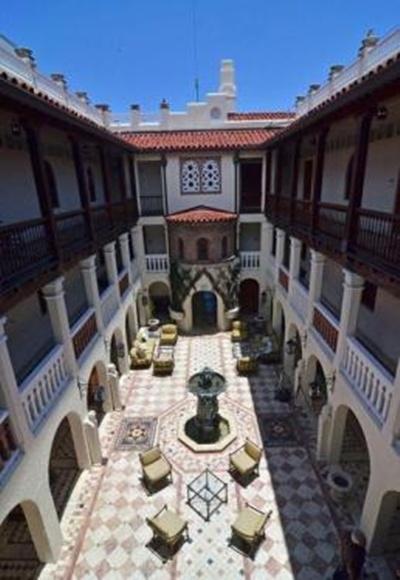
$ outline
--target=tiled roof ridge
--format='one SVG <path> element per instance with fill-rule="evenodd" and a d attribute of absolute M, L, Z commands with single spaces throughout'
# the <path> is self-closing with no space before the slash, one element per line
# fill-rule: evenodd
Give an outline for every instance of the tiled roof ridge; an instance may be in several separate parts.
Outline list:
<path fill-rule="evenodd" d="M 181 223 L 197 223 L 231 221 L 237 220 L 237 214 L 224 209 L 215 208 L 204 205 L 199 205 L 191 208 L 177 211 L 166 216 L 166 221 Z"/>

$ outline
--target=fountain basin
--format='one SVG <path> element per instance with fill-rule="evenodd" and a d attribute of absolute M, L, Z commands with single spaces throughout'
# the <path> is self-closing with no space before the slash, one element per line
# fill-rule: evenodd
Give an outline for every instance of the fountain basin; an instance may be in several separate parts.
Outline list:
<path fill-rule="evenodd" d="M 178 429 L 178 439 L 193 451 L 197 453 L 214 452 L 220 452 L 230 445 L 237 437 L 237 431 L 235 419 L 229 411 L 221 410 L 219 413 L 219 421 L 220 433 L 218 439 L 213 442 L 200 442 L 197 437 L 194 420 L 196 416 L 191 413 L 184 415 L 180 421 Z"/>

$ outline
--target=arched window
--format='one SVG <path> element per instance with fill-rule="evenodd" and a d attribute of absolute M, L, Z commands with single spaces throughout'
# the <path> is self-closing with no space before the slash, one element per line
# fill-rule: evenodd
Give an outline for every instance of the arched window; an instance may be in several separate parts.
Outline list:
<path fill-rule="evenodd" d="M 354 158 L 354 154 L 349 159 L 346 171 L 345 182 L 344 200 L 349 200 L 351 192 L 351 187 L 353 175 Z"/>
<path fill-rule="evenodd" d="M 52 166 L 48 161 L 44 161 L 44 166 L 47 183 L 51 202 L 53 208 L 59 208 L 60 206 L 58 193 L 57 184 Z"/>
<path fill-rule="evenodd" d="M 183 241 L 180 237 L 178 240 L 178 252 L 179 258 L 180 260 L 184 260 L 184 246 Z"/>
<path fill-rule="evenodd" d="M 228 254 L 228 241 L 227 236 L 224 236 L 222 239 L 221 255 L 223 260 L 224 259 L 227 258 Z"/>
<path fill-rule="evenodd" d="M 209 255 L 208 246 L 208 240 L 205 238 L 199 238 L 197 241 L 197 259 L 200 261 L 204 261 L 208 260 L 208 253 Z"/>
<path fill-rule="evenodd" d="M 87 167 L 86 173 L 87 175 L 87 184 L 89 195 L 90 202 L 95 202 L 96 200 L 96 189 L 95 182 L 92 169 L 91 167 Z"/>

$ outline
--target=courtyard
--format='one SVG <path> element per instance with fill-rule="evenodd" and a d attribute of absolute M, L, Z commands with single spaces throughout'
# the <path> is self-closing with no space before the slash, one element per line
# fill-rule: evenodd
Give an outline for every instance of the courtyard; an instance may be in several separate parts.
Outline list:
<path fill-rule="evenodd" d="M 314 425 L 300 409 L 274 399 L 279 370 L 271 365 L 261 366 L 258 374 L 250 378 L 237 376 L 229 333 L 180 338 L 176 346 L 174 374 L 169 377 L 154 377 L 151 370 L 132 371 L 122 379 L 124 410 L 107 414 L 100 427 L 104 463 L 82 473 L 65 509 L 62 520 L 64 544 L 58 563 L 44 567 L 40 574 L 40 579 L 89 578 L 125 579 L 214 578 L 246 578 L 313 579 L 330 578 L 338 562 L 337 533 L 342 523 L 349 523 L 332 504 L 314 458 L 315 435 Z M 179 420 L 196 405 L 195 397 L 187 392 L 187 379 L 206 365 L 225 375 L 229 387 L 220 397 L 220 408 L 228 410 L 236 419 L 238 438 L 222 452 L 195 454 L 177 439 Z M 171 561 L 165 563 L 149 545 L 152 535 L 146 521 L 166 504 L 189 521 L 190 541 L 185 543 Z M 265 512 L 273 510 L 266 528 L 266 537 L 252 561 L 228 545 L 231 524 L 245 501 Z M 186 502 L 186 486 L 207 467 L 228 484 L 228 499 L 206 523 Z M 140 452 L 158 443 L 173 466 L 173 483 L 151 495 L 147 494 L 141 481 Z M 264 447 L 259 476 L 243 486 L 228 473 L 229 453 L 241 446 L 246 436 Z M 391 578 L 382 560 L 369 561 L 369 578 Z"/>

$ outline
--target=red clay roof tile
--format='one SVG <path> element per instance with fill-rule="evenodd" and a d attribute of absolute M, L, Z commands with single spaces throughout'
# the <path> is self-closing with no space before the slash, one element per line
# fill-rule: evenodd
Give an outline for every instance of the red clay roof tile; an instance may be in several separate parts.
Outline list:
<path fill-rule="evenodd" d="M 198 206 L 187 210 L 180 211 L 166 216 L 166 220 L 171 223 L 185 223 L 190 224 L 224 222 L 233 221 L 237 219 L 237 215 L 234 213 L 205 206 Z"/>

